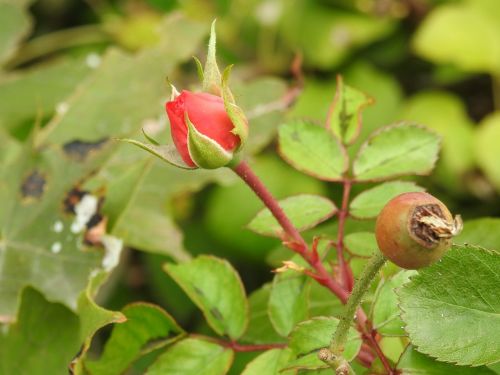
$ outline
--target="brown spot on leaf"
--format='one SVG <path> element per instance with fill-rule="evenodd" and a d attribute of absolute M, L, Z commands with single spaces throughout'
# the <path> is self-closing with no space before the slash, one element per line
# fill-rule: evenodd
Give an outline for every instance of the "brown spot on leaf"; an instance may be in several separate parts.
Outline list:
<path fill-rule="evenodd" d="M 86 224 L 87 229 L 84 236 L 84 242 L 88 245 L 94 246 L 102 244 L 101 240 L 103 235 L 106 233 L 107 218 L 99 213 L 95 213 L 91 218 Z"/>
<path fill-rule="evenodd" d="M 223 319 L 223 317 L 221 313 L 218 309 L 214 307 L 215 308 L 210 309 L 210 312 L 213 317 L 218 320 L 222 321 Z"/>
<path fill-rule="evenodd" d="M 107 142 L 107 138 L 103 138 L 99 140 L 94 142 L 78 140 L 74 140 L 67 143 L 63 145 L 63 151 L 68 157 L 72 159 L 80 162 L 85 160 L 92 151 L 97 151 Z"/>
<path fill-rule="evenodd" d="M 34 170 L 25 178 L 20 188 L 23 198 L 32 198 L 39 199 L 43 194 L 45 187 L 46 183 L 46 179 L 42 173 L 36 170 Z"/>
<path fill-rule="evenodd" d="M 90 192 L 82 190 L 77 186 L 74 187 L 74 188 L 70 190 L 63 201 L 64 212 L 71 213 L 75 214 L 75 206 L 79 203 L 83 196 L 89 193 Z"/>

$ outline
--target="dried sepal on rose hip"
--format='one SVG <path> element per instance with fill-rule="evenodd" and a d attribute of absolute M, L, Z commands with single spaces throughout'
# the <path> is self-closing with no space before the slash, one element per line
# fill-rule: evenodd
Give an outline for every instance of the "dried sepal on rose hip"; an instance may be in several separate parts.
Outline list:
<path fill-rule="evenodd" d="M 384 207 L 377 218 L 375 231 L 377 242 L 381 252 L 390 260 L 397 265 L 406 269 L 418 269 L 429 265 L 439 260 L 452 245 L 452 237 L 458 234 L 462 228 L 462 221 L 459 215 L 453 217 L 447 207 L 439 200 L 428 193 L 418 192 L 400 194 L 389 201 Z"/>

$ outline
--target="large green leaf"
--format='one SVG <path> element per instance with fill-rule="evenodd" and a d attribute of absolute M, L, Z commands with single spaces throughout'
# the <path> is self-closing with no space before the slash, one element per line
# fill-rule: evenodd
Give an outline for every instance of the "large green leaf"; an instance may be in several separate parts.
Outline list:
<path fill-rule="evenodd" d="M 470 220 L 466 221 L 462 232 L 458 236 L 454 238 L 454 242 L 458 244 L 466 244 L 479 245 L 483 248 L 500 251 L 500 218 L 479 218 L 481 219 Z"/>
<path fill-rule="evenodd" d="M 347 163 L 346 156 L 338 140 L 325 128 L 312 123 L 300 121 L 283 124 L 279 130 L 279 150 L 282 157 L 295 168 L 316 178 L 329 181 L 336 181 L 340 180 L 347 167 Z"/>
<path fill-rule="evenodd" d="M 31 69 L 23 73 L 18 73 L 7 75 L 0 81 L 0 125 L 19 136 L 27 136 L 23 133 L 24 127 L 30 129 L 37 119 L 49 118 L 58 111 L 65 111 L 64 101 L 91 70 L 83 60 L 63 59 L 54 63 Z"/>
<path fill-rule="evenodd" d="M 13 55 L 19 42 L 23 39 L 30 30 L 31 26 L 31 20 L 27 12 L 27 8 L 32 1 L 18 1 L 0 0 L 0 65 Z"/>
<path fill-rule="evenodd" d="M 495 187 L 497 191 L 500 191 L 500 165 L 498 162 L 498 144 L 496 141 L 500 135 L 500 112 L 495 112 L 484 119 L 477 130 L 474 146 L 474 149 L 478 164 Z"/>
<path fill-rule="evenodd" d="M 424 20 L 415 36 L 413 43 L 414 48 L 418 54 L 437 63 L 452 63 L 465 70 L 476 72 L 489 72 L 493 74 L 500 74 L 500 53 L 497 42 L 500 37 L 500 14 L 497 0 L 469 0 L 461 2 L 446 4 L 437 8 Z"/>
<path fill-rule="evenodd" d="M 366 219 L 375 218 L 389 200 L 400 194 L 408 192 L 420 192 L 425 190 L 412 182 L 400 181 L 393 181 L 380 184 L 373 188 L 364 191 L 355 197 L 350 204 L 350 212 L 355 218 Z"/>
<path fill-rule="evenodd" d="M 283 336 L 287 336 L 298 323 L 308 318 L 308 278 L 304 275 L 295 271 L 289 270 L 278 274 L 274 277 L 270 296 L 268 309 L 269 317 L 276 331 Z"/>
<path fill-rule="evenodd" d="M 153 363 L 146 373 L 148 375 L 221 375 L 226 374 L 230 367 L 233 359 L 233 353 L 232 351 L 217 344 L 199 339 L 189 338 L 179 342 L 172 346 Z"/>
<path fill-rule="evenodd" d="M 337 210 L 335 204 L 328 199 L 317 195 L 302 194 L 300 195 L 289 197 L 279 201 L 280 206 L 293 224 L 299 231 L 303 231 L 309 229 L 326 220 L 335 214 Z M 284 234 L 282 227 L 273 216 L 269 209 L 265 208 L 258 213 L 252 221 L 248 224 L 248 228 L 259 234 L 271 236 L 282 237 Z"/>
<path fill-rule="evenodd" d="M 390 179 L 398 176 L 414 174 L 423 175 L 431 172 L 437 159 L 440 141 L 438 136 L 424 127 L 413 124 L 402 123 L 382 128 L 374 133 L 361 147 L 354 162 L 353 171 L 356 179 L 364 181 L 376 181 Z"/>
<path fill-rule="evenodd" d="M 10 327 L 4 326 L 0 334 L 0 373 L 24 375 L 67 374 L 69 364 L 80 348 L 80 331 L 79 320 L 76 314 L 61 304 L 48 302 L 40 293 L 29 287 L 23 290 L 17 322 Z M 53 325 L 57 323 L 57 328 Z"/>
<path fill-rule="evenodd" d="M 350 253 L 356 256 L 369 257 L 379 248 L 376 241 L 375 234 L 371 232 L 354 232 L 356 233 L 351 233 L 345 236 L 344 243 L 346 247 Z"/>
<path fill-rule="evenodd" d="M 412 343 L 422 352 L 443 361 L 474 366 L 493 363 L 500 360 L 500 347 L 497 342 L 500 335 L 500 300 L 497 292 L 500 281 L 500 253 L 471 246 L 454 246 L 441 261 L 422 270 L 398 291 L 403 320 Z"/>
<path fill-rule="evenodd" d="M 34 135 L 18 159 L 3 166 L 1 171 L 0 198 L 5 204 L 0 212 L 0 218 L 2 250 L 0 254 L 0 296 L 2 300 L 0 314 L 6 321 L 15 315 L 19 293 L 25 285 L 35 285 L 52 301 L 60 301 L 76 311 L 78 297 L 86 287 L 90 274 L 103 269 L 108 272 L 115 266 L 118 259 L 117 246 L 106 247 L 106 257 L 103 250 L 82 245 L 85 223 L 75 223 L 75 215 L 65 211 L 63 203 L 71 189 L 77 185 L 82 189 L 96 190 L 105 187 L 97 177 L 117 148 L 109 138 L 128 134 L 139 130 L 143 120 L 156 115 L 163 89 L 160 83 L 166 73 L 171 72 L 177 63 L 191 54 L 193 47 L 203 34 L 198 24 L 192 24 L 180 18 L 172 18 L 169 22 L 177 29 L 179 40 L 146 51 L 133 57 L 114 50 L 110 51 L 104 56 L 100 65 L 79 87 L 78 91 L 64 102 L 64 108 L 38 133 Z M 89 195 L 86 201 L 95 212 L 96 197 Z M 132 83 L 124 90 L 120 84 L 125 76 Z M 122 210 L 127 206 L 125 201 L 122 206 Z"/>
<path fill-rule="evenodd" d="M 154 305 L 143 303 L 134 303 L 124 307 L 122 311 L 127 320 L 126 322 L 115 326 L 101 356 L 98 360 L 87 360 L 84 365 L 89 372 L 96 375 L 101 374 L 111 375 L 116 374 L 121 374 L 138 358 L 149 351 L 165 345 L 181 337 L 183 331 L 172 318 L 164 310 Z"/>
<path fill-rule="evenodd" d="M 401 357 L 398 363 L 397 368 L 402 371 L 403 375 L 447 375 L 451 374 L 458 375 L 493 375 L 496 373 L 484 366 L 480 367 L 475 367 L 455 366 L 451 364 L 437 361 L 415 350 L 413 346 L 409 345 Z"/>
<path fill-rule="evenodd" d="M 191 261 L 178 264 L 166 264 L 164 269 L 179 285 L 191 299 L 202 311 L 210 326 L 220 335 L 227 335 L 235 340 L 245 332 L 248 322 L 248 303 L 243 286 L 238 274 L 227 261 L 210 256 L 200 256 Z"/>
<path fill-rule="evenodd" d="M 401 271 L 389 279 L 384 279 L 380 282 L 375 295 L 375 300 L 372 306 L 371 319 L 374 328 L 378 330 L 379 333 L 386 335 L 405 336 L 404 325 L 400 317 L 400 311 L 398 305 L 397 296 L 395 290 L 408 281 L 410 276 L 414 275 L 417 271 L 407 271 Z"/>
<path fill-rule="evenodd" d="M 288 372 L 280 372 L 280 371 L 292 357 L 293 355 L 290 349 L 273 349 L 265 352 L 261 354 L 249 363 L 247 365 L 241 375 L 276 375 L 281 373 L 286 374 Z"/>
<path fill-rule="evenodd" d="M 350 144 L 356 140 L 360 132 L 362 124 L 362 112 L 365 107 L 373 103 L 373 100 L 365 94 L 344 84 L 342 78 L 338 75 L 337 82 L 336 93 L 331 111 L 328 116 L 328 121 L 327 125 L 337 137 L 345 144 Z"/>
<path fill-rule="evenodd" d="M 301 323 L 294 329 L 290 335 L 289 346 L 298 357 L 297 362 L 293 361 L 288 364 L 286 368 L 309 368 L 314 369 L 325 368 L 329 367 L 317 357 L 317 352 L 322 348 L 329 347 L 334 332 L 338 324 L 338 319 L 328 317 L 317 317 Z M 349 361 L 353 360 L 359 352 L 362 343 L 360 335 L 355 329 L 351 328 L 348 337 L 343 354 L 344 358 Z"/>

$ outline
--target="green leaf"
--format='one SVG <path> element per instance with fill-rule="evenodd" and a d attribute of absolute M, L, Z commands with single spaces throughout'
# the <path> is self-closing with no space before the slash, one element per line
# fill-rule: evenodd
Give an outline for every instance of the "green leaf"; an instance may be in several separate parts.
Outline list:
<path fill-rule="evenodd" d="M 307 363 L 305 366 L 303 362 L 294 364 L 288 363 L 287 368 L 293 368 L 291 367 L 316 369 L 329 367 L 317 357 L 317 352 L 322 348 L 329 347 L 333 334 L 338 324 L 338 319 L 331 317 L 317 317 L 301 323 L 297 325 L 290 335 L 289 346 L 298 357 Z M 351 328 L 348 337 L 343 355 L 346 360 L 351 361 L 356 357 L 360 349 L 362 341 L 360 335 L 355 329 Z"/>
<path fill-rule="evenodd" d="M 166 18 L 166 24 L 176 28 L 176 40 L 169 40 L 168 46 L 161 45 L 133 56 L 112 49 L 105 54 L 100 64 L 87 79 L 78 86 L 78 92 L 65 100 L 64 107 L 39 133 L 32 135 L 32 142 L 28 143 L 17 159 L 0 168 L 1 180 L 10 182 L 0 185 L 0 199 L 4 203 L 0 212 L 0 224 L 2 236 L 2 258 L 4 265 L 0 271 L 0 314 L 4 320 L 12 320 L 16 313 L 20 292 L 26 285 L 34 285 L 51 301 L 63 303 L 72 310 L 79 311 L 80 295 L 86 290 L 91 274 L 110 273 L 118 259 L 115 245 L 106 249 L 87 246 L 83 243 L 85 223 L 72 230 L 76 215 L 64 211 L 64 202 L 71 190 L 77 185 L 82 189 L 94 191 L 101 187 L 103 192 L 107 185 L 94 185 L 107 162 L 118 148 L 119 144 L 110 142 L 108 138 L 138 133 L 144 120 L 156 116 L 159 110 L 158 102 L 162 96 L 163 87 L 157 83 L 181 61 L 191 55 L 193 49 L 203 36 L 197 24 L 177 16 Z M 134 83 L 125 89 L 116 82 L 122 82 L 125 76 Z M 92 298 L 98 286 L 94 286 L 88 298 Z M 99 197 L 90 195 L 91 201 L 95 203 Z M 87 325 L 89 332 L 92 325 L 90 321 Z"/>
<path fill-rule="evenodd" d="M 81 60 L 62 59 L 50 64 L 45 63 L 35 69 L 31 69 L 25 72 L 5 75 L 0 82 L 0 125 L 19 137 L 28 135 L 22 132 L 27 132 L 37 120 L 42 120 L 51 116 L 58 110 L 64 110 L 64 100 L 72 93 L 76 86 L 92 70 Z"/>
<path fill-rule="evenodd" d="M 227 335 L 233 339 L 237 339 L 245 332 L 248 322 L 248 303 L 243 286 L 238 274 L 227 261 L 210 256 L 202 255 L 189 262 L 177 264 L 165 264 L 164 269 L 179 285 L 196 305 L 201 309 L 210 326 L 220 335 Z"/>
<path fill-rule="evenodd" d="M 438 157 L 440 138 L 435 134 L 424 127 L 418 125 L 401 123 L 382 128 L 374 133 L 361 147 L 354 162 L 353 171 L 357 180 L 366 181 L 376 181 L 385 180 L 399 176 L 412 174 L 423 175 L 431 172 Z"/>
<path fill-rule="evenodd" d="M 421 25 L 413 40 L 413 47 L 418 54 L 436 63 L 452 63 L 464 70 L 475 72 L 488 72 L 497 75 L 500 71 L 500 52 L 497 47 L 497 41 L 500 37 L 500 16 L 497 0 L 470 0 L 462 2 L 442 5 L 431 12 Z"/>
<path fill-rule="evenodd" d="M 87 370 L 92 374 L 105 374 L 110 375 L 117 374 L 121 374 L 126 371 L 129 366 L 142 355 L 154 349 L 161 347 L 178 339 L 182 335 L 183 331 L 177 324 L 172 317 L 159 307 L 151 304 L 143 303 L 135 303 L 124 307 L 122 313 L 126 316 L 127 321 L 114 327 L 111 336 L 105 345 L 104 350 L 101 356 L 98 360 L 87 360 L 84 365 Z"/>
<path fill-rule="evenodd" d="M 364 191 L 355 197 L 350 204 L 350 213 L 355 217 L 361 219 L 368 219 L 375 218 L 389 200 L 400 194 L 408 192 L 421 192 L 426 190 L 412 182 L 400 181 L 391 181 L 393 182 L 388 182 L 378 185 L 373 188 Z"/>
<path fill-rule="evenodd" d="M 495 112 L 484 119 L 477 129 L 475 141 L 474 145 L 474 149 L 478 164 L 482 170 L 494 186 L 499 193 L 500 191 L 500 165 L 498 162 L 498 145 L 495 141 L 500 135 L 500 112 Z"/>
<path fill-rule="evenodd" d="M 294 225 L 300 232 L 311 228 L 333 216 L 337 211 L 336 205 L 328 199 L 320 196 L 307 194 L 303 194 L 295 196 L 289 197 L 279 201 L 280 206 Z M 258 213 L 248 225 L 249 229 L 255 232 L 263 235 L 281 237 L 284 235 L 283 229 L 271 213 L 266 207 Z"/>
<path fill-rule="evenodd" d="M 0 373 L 26 375 L 64 374 L 68 372 L 68 366 L 72 359 L 77 353 L 80 347 L 79 319 L 75 313 L 58 303 L 50 303 L 37 291 L 31 288 L 27 288 L 22 291 L 21 302 L 17 322 L 10 326 L 4 326 L 0 334 Z"/>
<path fill-rule="evenodd" d="M 287 162 L 300 171 L 322 180 L 331 181 L 337 181 L 341 179 L 343 174 L 347 168 L 347 161 L 345 152 L 339 142 L 327 129 L 308 122 L 292 122 L 282 125 L 279 129 L 279 150 L 280 154 Z"/>
<path fill-rule="evenodd" d="M 403 375 L 447 375 L 451 374 L 458 375 L 493 375 L 496 373 L 484 366 L 476 367 L 455 366 L 451 364 L 437 361 L 415 350 L 413 346 L 409 345 L 398 362 L 397 369 L 402 370 Z"/>
<path fill-rule="evenodd" d="M 465 221 L 463 230 L 459 235 L 454 238 L 454 243 L 467 245 L 465 244 L 479 245 L 484 248 L 492 250 L 500 250 L 500 218 L 482 218 Z"/>
<path fill-rule="evenodd" d="M 158 146 L 154 144 L 149 144 L 138 141 L 131 139 L 116 139 L 119 141 L 129 143 L 139 147 L 144 150 L 148 152 L 162 160 L 176 167 L 184 169 L 194 169 L 195 167 L 188 166 L 183 160 L 174 145 L 164 145 Z"/>
<path fill-rule="evenodd" d="M 374 233 L 370 232 L 354 232 L 356 233 L 351 233 L 345 236 L 344 241 L 346 247 L 350 253 L 357 256 L 366 257 L 370 257 L 378 248 L 377 242 Z"/>
<path fill-rule="evenodd" d="M 360 133 L 362 122 L 362 113 L 363 109 L 374 102 L 372 98 L 361 92 L 344 84 L 340 74 L 337 78 L 337 84 L 335 97 L 327 121 L 327 127 L 331 129 L 334 134 L 345 144 L 351 144 L 356 140 Z"/>
<path fill-rule="evenodd" d="M 127 211 L 114 230 L 115 235 L 122 237 L 129 246 L 148 252 L 167 255 L 177 261 L 186 261 L 191 258 L 183 246 L 183 235 L 180 230 L 171 218 L 165 213 L 160 211 L 147 208 L 141 208 L 138 202 L 134 202 L 132 207 Z"/>
<path fill-rule="evenodd" d="M 19 2 L 1 0 L 0 5 L 0 65 L 13 55 L 19 43 L 31 29 L 31 20 L 27 12 L 28 5 L 32 1 L 17 1 Z"/>
<path fill-rule="evenodd" d="M 249 298 L 250 314 L 248 328 L 245 334 L 241 339 L 241 341 L 254 343 L 255 344 L 260 344 L 277 343 L 282 341 L 282 337 L 276 332 L 269 318 L 268 309 L 268 305 L 271 288 L 271 284 L 265 284 L 264 286 L 250 294 Z"/>
<path fill-rule="evenodd" d="M 378 332 L 384 335 L 399 336 L 405 336 L 406 334 L 403 328 L 404 324 L 401 319 L 398 305 L 397 296 L 395 290 L 399 288 L 409 280 L 410 276 L 416 274 L 416 271 L 401 271 L 387 280 L 384 279 L 380 282 L 375 295 L 375 300 L 372 306 L 372 319 L 373 327 L 378 330 Z"/>
<path fill-rule="evenodd" d="M 146 375 L 210 375 L 221 375 L 226 374 L 230 367 L 233 359 L 233 353 L 232 351 L 217 344 L 199 339 L 189 338 L 176 343 L 172 346 L 153 363 L 146 373 Z"/>
<path fill-rule="evenodd" d="M 412 343 L 423 353 L 430 355 L 441 361 L 474 366 L 493 363 L 500 360 L 500 347 L 497 342 L 500 335 L 500 302 L 497 291 L 500 284 L 500 256 L 498 252 L 470 246 L 455 246 L 438 263 L 423 269 L 398 291 L 403 320 Z"/>
<path fill-rule="evenodd" d="M 295 271 L 290 270 L 279 274 L 274 277 L 271 291 L 269 299 L 268 311 L 271 322 L 276 331 L 282 336 L 286 337 L 298 323 L 308 318 L 308 278 L 304 275 Z"/>
<path fill-rule="evenodd" d="M 282 373 L 280 371 L 292 357 L 293 355 L 290 349 L 273 349 L 265 352 L 261 354 L 249 363 L 247 365 L 241 375 L 274 375 Z"/>
<path fill-rule="evenodd" d="M 308 299 L 308 303 L 309 317 L 322 316 L 339 316 L 343 310 L 344 306 L 341 301 L 337 298 L 332 298 L 332 294 L 330 290 L 326 288 L 322 285 L 318 283 L 314 280 L 310 279 L 308 288 L 309 292 L 307 297 Z M 322 241 L 327 243 L 327 241 Z"/>

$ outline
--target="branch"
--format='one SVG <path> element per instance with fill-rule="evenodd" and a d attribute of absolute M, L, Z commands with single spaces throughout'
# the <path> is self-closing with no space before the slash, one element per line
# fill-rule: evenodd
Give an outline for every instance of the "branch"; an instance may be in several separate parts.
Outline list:
<path fill-rule="evenodd" d="M 289 238 L 288 246 L 302 256 L 312 267 L 317 272 L 311 276 L 321 284 L 328 288 L 344 303 L 347 301 L 348 293 L 339 283 L 334 280 L 325 268 L 320 259 L 314 254 L 314 251 L 309 251 L 307 243 L 283 211 L 276 200 L 261 181 L 254 173 L 246 162 L 242 161 L 237 166 L 233 167 L 234 172 L 243 179 L 248 186 L 252 189 L 274 216 Z"/>

